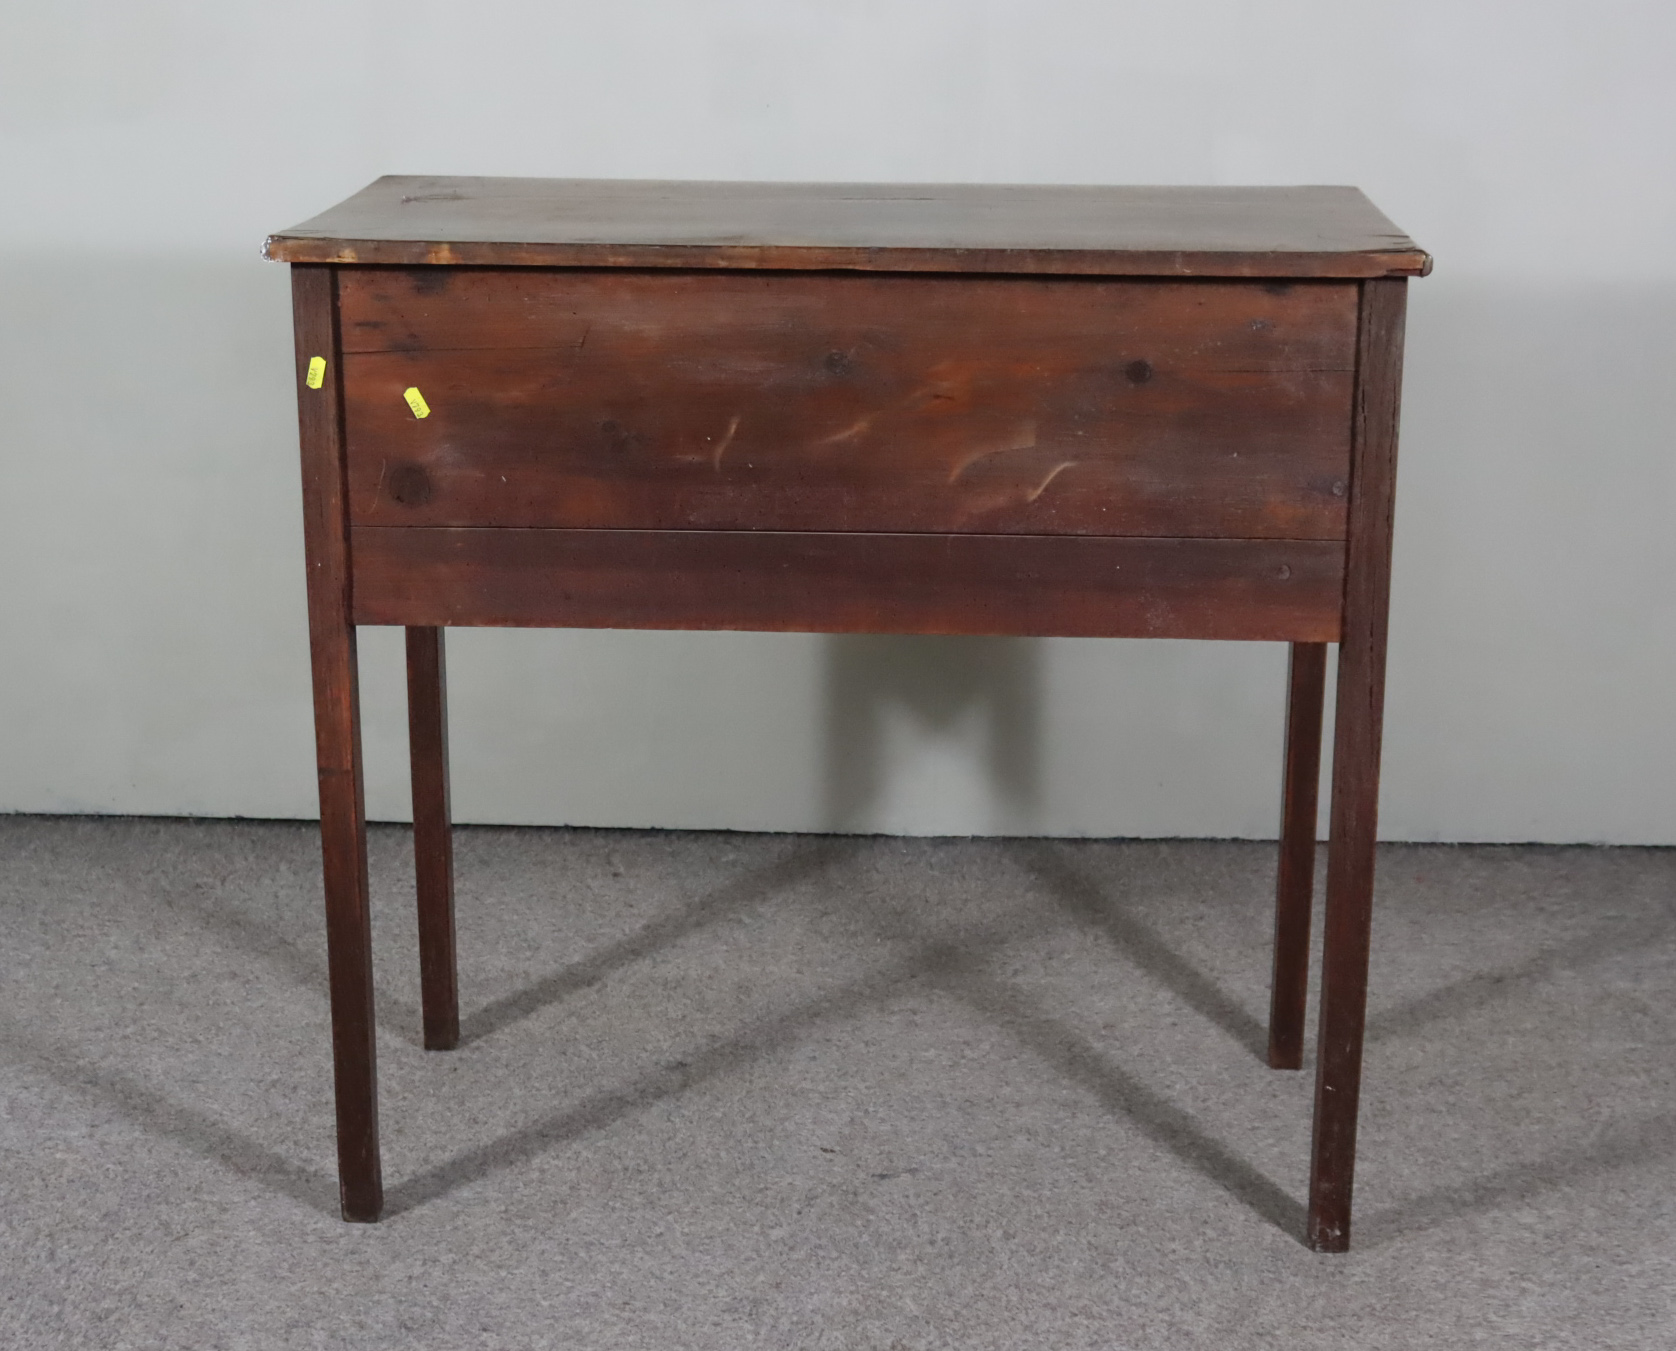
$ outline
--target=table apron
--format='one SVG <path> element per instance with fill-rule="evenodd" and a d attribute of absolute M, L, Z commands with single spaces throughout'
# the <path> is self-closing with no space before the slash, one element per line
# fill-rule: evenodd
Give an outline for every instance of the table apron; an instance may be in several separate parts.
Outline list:
<path fill-rule="evenodd" d="M 1178 638 L 1326 642 L 1339 639 L 1345 551 L 1342 541 L 1078 536 L 357 526 L 351 532 L 353 622 L 360 624 L 424 626 L 498 626 Z"/>
<path fill-rule="evenodd" d="M 361 526 L 1134 536 L 1343 540 L 1347 504 L 1358 291 L 1354 284 L 1150 281 L 348 268 L 341 275 L 345 455 L 350 519 Z"/>

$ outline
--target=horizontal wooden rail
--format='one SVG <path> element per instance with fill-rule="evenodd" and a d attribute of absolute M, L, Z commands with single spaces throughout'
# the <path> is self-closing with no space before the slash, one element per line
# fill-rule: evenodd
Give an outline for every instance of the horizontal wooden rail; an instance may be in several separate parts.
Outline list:
<path fill-rule="evenodd" d="M 514 626 L 1189 638 L 1324 642 L 1338 640 L 1345 546 L 1333 541 L 1039 536 L 416 527 L 357 527 L 352 530 L 353 614 L 356 623 L 419 626 Z"/>

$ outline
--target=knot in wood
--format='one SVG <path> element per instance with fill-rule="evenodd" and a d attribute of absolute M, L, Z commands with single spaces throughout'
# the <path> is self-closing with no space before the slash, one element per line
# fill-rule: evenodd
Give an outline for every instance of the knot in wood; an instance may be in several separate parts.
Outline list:
<path fill-rule="evenodd" d="M 387 482 L 389 493 L 393 500 L 405 506 L 418 507 L 429 503 L 434 495 L 434 487 L 431 477 L 422 465 L 411 463 L 396 466 L 390 473 Z"/>

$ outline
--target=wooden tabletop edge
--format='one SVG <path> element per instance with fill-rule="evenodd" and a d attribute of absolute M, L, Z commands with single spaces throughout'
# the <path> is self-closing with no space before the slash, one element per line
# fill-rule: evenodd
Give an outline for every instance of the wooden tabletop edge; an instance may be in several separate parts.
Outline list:
<path fill-rule="evenodd" d="M 1017 272 L 1021 274 L 1242 277 L 1315 275 L 1325 279 L 1359 279 L 1386 276 L 1426 276 L 1432 271 L 1432 256 L 1409 242 L 1378 250 L 1117 250 L 1096 248 L 1007 246 L 878 246 L 843 244 L 771 245 L 712 243 L 653 243 L 388 240 L 329 237 L 280 232 L 264 240 L 262 258 L 289 263 L 401 266 L 584 266 L 713 269 Z"/>

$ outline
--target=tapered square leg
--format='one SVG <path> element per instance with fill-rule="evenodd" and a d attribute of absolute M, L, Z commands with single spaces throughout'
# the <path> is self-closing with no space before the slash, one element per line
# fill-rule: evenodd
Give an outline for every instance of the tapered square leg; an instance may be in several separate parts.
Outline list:
<path fill-rule="evenodd" d="M 378 1126 L 372 959 L 355 632 L 350 603 L 350 554 L 344 471 L 335 274 L 331 267 L 300 265 L 292 268 L 303 486 L 307 586 L 320 806 L 341 1208 L 346 1220 L 378 1220 L 383 1202 Z M 309 379 L 311 363 L 324 362 L 323 378 Z"/>
<path fill-rule="evenodd" d="M 1370 942 L 1378 781 L 1379 716 L 1369 699 L 1369 684 L 1378 678 L 1341 649 L 1335 733 L 1332 822 L 1326 891 L 1317 1081 L 1308 1224 L 1310 1246 L 1322 1252 L 1348 1249 Z"/>
<path fill-rule="evenodd" d="M 1268 1058 L 1271 1068 L 1301 1069 L 1309 967 L 1309 940 L 1312 900 L 1326 658 L 1325 643 L 1293 643 L 1290 652 L 1283 797 L 1277 884 Z"/>
<path fill-rule="evenodd" d="M 456 1048 L 459 1036 L 447 726 L 444 630 L 435 627 L 406 628 L 409 725 L 424 1043 L 431 1051 Z"/>
<path fill-rule="evenodd" d="M 321 711 L 321 681 L 316 677 L 317 740 L 321 743 L 319 778 L 341 1206 L 345 1220 L 378 1220 L 383 1205 L 377 1104 L 375 1028 L 365 821 L 358 720 L 352 708 Z M 352 629 L 346 645 L 324 658 L 336 668 L 324 694 L 333 701 L 342 689 L 352 704 L 356 696 L 356 660 Z"/>
<path fill-rule="evenodd" d="M 1372 911 L 1394 495 L 1405 289 L 1401 279 L 1381 279 L 1362 283 L 1344 599 L 1338 668 L 1330 836 L 1323 943 L 1323 971 L 1307 1238 L 1312 1249 L 1345 1252 L 1349 1244 Z"/>

